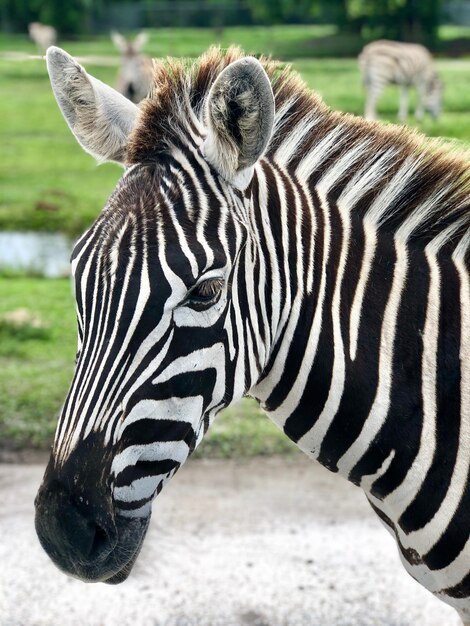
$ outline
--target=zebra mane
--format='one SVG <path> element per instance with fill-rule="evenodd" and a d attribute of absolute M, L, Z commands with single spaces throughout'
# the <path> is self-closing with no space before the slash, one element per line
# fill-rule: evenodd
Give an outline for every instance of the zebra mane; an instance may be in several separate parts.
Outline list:
<path fill-rule="evenodd" d="M 211 87 L 219 75 L 228 65 L 245 56 L 242 50 L 233 46 L 224 51 L 218 47 L 214 46 L 194 62 L 170 58 L 154 61 L 154 70 L 153 85 L 148 99 L 141 104 L 141 112 L 138 123 L 130 139 L 127 152 L 127 160 L 129 164 L 155 161 L 161 153 L 168 152 L 173 147 L 187 144 L 189 139 L 199 146 L 205 133 L 202 117 L 205 102 Z M 262 56 L 260 61 L 271 79 L 279 72 L 279 64 Z"/>
<path fill-rule="evenodd" d="M 408 230 L 405 238 L 418 236 L 428 240 L 446 228 L 450 239 L 461 237 L 470 227 L 470 171 L 465 153 L 450 148 L 441 141 L 427 138 L 410 128 L 371 122 L 350 114 L 333 111 L 324 103 L 319 95 L 311 91 L 299 75 L 291 67 L 261 56 L 260 61 L 272 83 L 276 110 L 273 135 L 264 158 L 294 173 L 307 172 L 309 179 L 319 181 L 326 172 L 335 179 L 338 198 L 343 193 L 353 210 L 377 225 L 396 231 L 406 222 Z M 194 63 L 175 58 L 154 62 L 153 87 L 150 96 L 142 105 L 137 125 L 130 138 L 127 150 L 127 164 L 156 162 L 162 154 L 184 146 L 199 147 L 204 139 L 204 105 L 211 86 L 224 68 L 246 55 L 236 46 L 223 51 L 219 47 L 212 47 Z"/>

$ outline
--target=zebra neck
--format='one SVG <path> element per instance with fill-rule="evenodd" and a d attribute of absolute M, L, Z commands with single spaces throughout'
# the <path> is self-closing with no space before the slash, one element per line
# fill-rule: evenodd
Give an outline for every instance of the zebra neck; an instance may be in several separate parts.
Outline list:
<path fill-rule="evenodd" d="M 462 223 L 457 219 L 432 237 L 412 238 L 413 230 L 425 214 L 421 205 L 397 219 L 394 227 L 383 228 L 383 218 L 398 196 L 400 171 L 370 199 L 368 189 L 377 176 L 353 177 L 340 182 L 346 162 L 314 170 L 310 178 L 299 178 L 271 161 L 258 169 L 254 189 L 254 202 L 270 288 L 273 341 L 270 358 L 257 384 L 250 391 L 270 416 L 303 451 L 382 499 L 397 490 L 416 457 L 416 474 L 407 483 L 414 491 L 432 460 L 432 447 L 420 446 L 428 425 L 441 409 L 448 428 L 458 433 L 460 418 L 458 375 L 436 378 L 440 359 L 447 359 L 446 367 L 459 371 L 459 359 L 452 342 L 459 337 L 439 336 L 440 326 L 458 328 L 464 323 L 456 307 L 442 307 L 439 313 L 442 284 L 450 302 L 459 302 L 462 296 L 463 260 L 470 240 L 467 234 L 448 250 L 451 236 L 461 232 Z M 440 407 L 429 404 L 433 394 L 438 394 Z M 445 249 L 447 258 L 444 264 L 438 259 Z M 381 173 L 383 163 L 375 163 Z"/>

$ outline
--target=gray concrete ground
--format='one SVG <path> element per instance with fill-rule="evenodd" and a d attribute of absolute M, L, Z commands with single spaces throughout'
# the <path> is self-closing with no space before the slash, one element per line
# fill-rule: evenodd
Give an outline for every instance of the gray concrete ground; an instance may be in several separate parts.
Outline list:
<path fill-rule="evenodd" d="M 43 471 L 42 465 L 0 465 L 0 626 L 458 626 L 457 615 L 414 582 L 401 567 L 394 542 L 372 513 L 361 491 L 303 457 L 289 458 L 254 459 L 244 463 L 229 461 L 190 461 L 163 491 L 154 504 L 153 520 L 142 553 L 128 581 L 118 586 L 84 584 L 57 571 L 38 544 L 33 528 L 33 499 Z"/>

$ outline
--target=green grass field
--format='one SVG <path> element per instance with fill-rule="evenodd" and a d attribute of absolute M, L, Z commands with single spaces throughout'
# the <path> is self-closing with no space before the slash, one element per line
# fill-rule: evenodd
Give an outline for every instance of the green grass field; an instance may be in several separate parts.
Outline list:
<path fill-rule="evenodd" d="M 2 147 L 2 161 L 0 171 L 0 230 L 61 230 L 77 236 L 93 221 L 122 172 L 117 165 L 107 164 L 97 167 L 92 158 L 80 150 L 63 120 L 50 89 L 44 60 L 15 61 L 0 57 L 0 83 L 3 87 L 0 105 L 0 139 Z M 359 114 L 363 111 L 363 93 L 356 59 L 307 59 L 293 60 L 293 67 L 300 72 L 310 87 L 318 91 L 332 108 Z M 470 59 L 446 60 L 438 60 L 438 67 L 446 85 L 443 116 L 436 123 L 427 118 L 418 126 L 425 134 L 470 142 L 470 125 L 467 120 L 470 109 Z M 212 32 L 204 30 L 178 34 L 171 30 L 153 34 L 149 51 L 159 57 L 167 53 L 197 55 L 211 43 Z M 276 29 L 226 29 L 223 45 L 239 41 L 248 51 L 269 52 L 276 48 L 265 33 L 273 32 L 274 42 L 282 36 Z M 73 54 L 81 56 L 110 56 L 114 54 L 111 42 L 106 38 L 99 38 L 90 43 L 78 42 L 63 42 L 63 46 Z M 389 88 L 380 104 L 380 112 L 385 120 L 395 121 L 398 97 L 397 89 Z M 11 50 L 34 54 L 34 46 L 24 38 L 0 38 L 0 51 Z M 118 67 L 87 65 L 87 69 L 103 81 L 113 84 Z M 306 50 L 301 44 L 307 37 L 306 27 L 288 27 L 283 40 L 297 43 L 299 52 Z M 322 41 L 320 26 L 310 34 L 311 41 Z"/>
<path fill-rule="evenodd" d="M 3 95 L 0 105 L 0 140 L 3 148 L 0 175 L 0 229 L 27 229 L 60 230 L 76 235 L 91 223 L 115 184 L 121 170 L 116 165 L 107 164 L 97 167 L 92 159 L 78 148 L 63 120 L 51 92 L 43 60 L 15 60 L 0 58 L 0 81 Z M 300 72 L 309 85 L 320 93 L 332 108 L 360 114 L 363 108 L 363 94 L 356 59 L 304 59 L 293 60 L 293 67 Z M 467 121 L 470 108 L 470 60 L 438 60 L 438 67 L 446 85 L 444 113 L 437 123 L 426 118 L 419 127 L 424 133 L 470 142 L 470 126 Z M 331 27 L 304 27 L 226 29 L 221 40 L 223 46 L 236 42 L 249 51 L 281 54 L 286 44 L 299 53 L 308 53 L 307 41 L 313 46 L 333 34 Z M 157 57 L 168 54 L 194 56 L 202 52 L 213 42 L 214 34 L 208 30 L 178 31 L 168 29 L 152 33 L 148 52 Z M 89 42 L 62 42 L 63 46 L 73 55 L 117 57 L 108 37 L 102 37 Z M 35 55 L 34 45 L 24 37 L 0 37 L 0 51 L 15 51 Z M 384 119 L 395 121 L 398 95 L 396 89 L 390 87 L 379 106 Z M 89 71 L 105 82 L 114 84 L 117 68 L 113 66 L 87 66 Z M 448 38 L 453 31 L 447 27 L 442 33 Z"/>
<path fill-rule="evenodd" d="M 0 230 L 58 230 L 77 235 L 94 220 L 123 170 L 112 164 L 98 166 L 77 145 L 61 116 L 50 89 L 44 62 L 40 60 L 10 60 L 1 55 L 10 50 L 35 55 L 34 46 L 24 37 L 4 37 L 0 38 L 0 83 L 3 89 L 0 104 L 0 140 L 2 147 L 0 170 Z M 75 346 L 75 314 L 69 281 L 5 276 L 0 278 L 0 446 L 45 446 L 50 442 L 58 413 L 72 375 Z M 311 87 L 320 93 L 332 108 L 360 114 L 363 108 L 363 96 L 357 64 L 354 58 L 307 58 L 315 45 L 321 57 L 336 36 L 332 27 L 278 27 L 250 29 L 226 29 L 221 44 L 239 43 L 249 52 L 265 52 L 290 60 Z M 214 455 L 255 454 L 292 451 L 292 445 L 263 415 L 253 402 L 248 400 L 227 411 L 217 420 L 203 446 L 202 453 Z M 436 63 L 446 86 L 443 115 L 437 123 L 427 119 L 418 127 L 423 133 L 470 145 L 470 59 L 440 59 Z M 173 55 L 196 56 L 214 42 L 214 32 L 207 30 L 176 31 L 171 29 L 151 33 L 149 52 L 155 56 Z M 91 41 L 60 42 L 72 54 L 80 56 L 116 56 L 108 37 L 101 37 Z M 395 121 L 398 93 L 391 87 L 381 101 L 380 112 L 385 120 Z M 1 315 L 24 307 L 38 317 L 38 324 L 26 323 L 19 326 L 3 319 Z M 108 65 L 86 65 L 90 72 L 105 82 L 114 83 L 117 67 Z M 448 28 L 442 32 L 445 39 L 469 33 Z M 340 54 L 352 42 L 336 42 Z"/>

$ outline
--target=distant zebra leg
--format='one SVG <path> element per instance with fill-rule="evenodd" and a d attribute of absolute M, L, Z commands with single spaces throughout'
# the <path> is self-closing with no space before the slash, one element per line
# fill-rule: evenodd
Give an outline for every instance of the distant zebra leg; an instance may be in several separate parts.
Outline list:
<path fill-rule="evenodd" d="M 408 87 L 404 86 L 400 86 L 400 102 L 399 107 L 398 118 L 401 122 L 405 122 L 407 118 L 408 114 L 408 104 L 409 94 Z"/>
<path fill-rule="evenodd" d="M 423 85 L 419 84 L 416 87 L 417 96 L 416 97 L 416 105 L 415 116 L 417 120 L 421 120 L 424 115 L 424 109 L 425 89 Z M 467 625 L 470 626 L 470 623 Z"/>
<path fill-rule="evenodd" d="M 366 93 L 366 97 L 365 110 L 364 117 L 369 120 L 377 120 L 377 113 L 376 109 L 378 100 L 381 93 L 381 89 L 377 87 L 367 89 Z"/>

